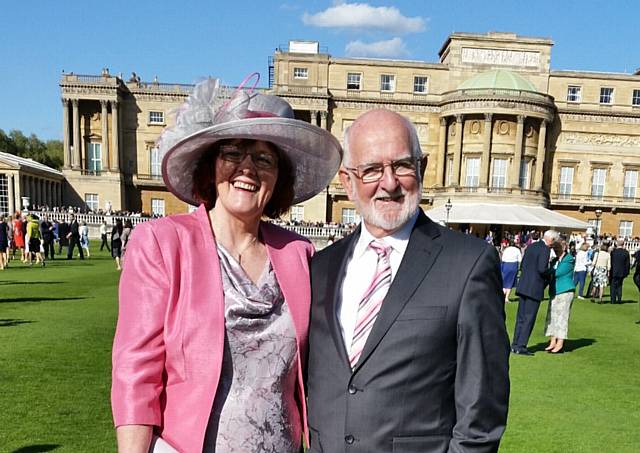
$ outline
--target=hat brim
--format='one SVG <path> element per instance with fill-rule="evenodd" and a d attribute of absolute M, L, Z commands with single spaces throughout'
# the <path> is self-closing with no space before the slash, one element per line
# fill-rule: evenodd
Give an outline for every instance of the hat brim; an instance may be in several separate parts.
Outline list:
<path fill-rule="evenodd" d="M 172 147 L 165 155 L 162 162 L 162 171 L 163 179 L 168 189 L 181 200 L 193 206 L 201 203 L 193 197 L 193 178 L 196 167 L 203 153 L 218 141 L 228 139 L 247 139 L 267 141 L 275 145 L 289 159 L 295 176 L 293 204 L 307 200 L 319 193 L 328 185 L 337 172 L 342 158 L 342 148 L 336 138 L 327 131 L 300 120 L 285 118 L 255 118 L 231 121 L 209 127 L 195 133 L 185 138 Z"/>

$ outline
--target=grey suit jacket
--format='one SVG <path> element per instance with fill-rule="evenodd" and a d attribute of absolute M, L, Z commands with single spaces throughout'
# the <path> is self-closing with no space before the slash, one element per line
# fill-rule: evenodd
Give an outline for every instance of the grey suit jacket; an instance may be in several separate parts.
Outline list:
<path fill-rule="evenodd" d="M 347 263 L 360 231 L 315 254 L 311 264 L 312 300 L 308 370 L 308 411 L 312 453 L 362 452 L 495 452 L 506 425 L 509 391 L 508 364 L 509 344 L 506 332 L 499 258 L 494 248 L 477 239 L 438 226 L 420 212 L 403 259 L 355 369 L 350 368 L 335 309 Z"/>

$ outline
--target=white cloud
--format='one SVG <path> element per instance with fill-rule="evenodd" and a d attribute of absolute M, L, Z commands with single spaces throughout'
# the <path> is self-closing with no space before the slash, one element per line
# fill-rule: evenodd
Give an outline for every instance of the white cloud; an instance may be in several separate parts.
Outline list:
<path fill-rule="evenodd" d="M 344 49 L 347 56 L 366 57 L 373 57 L 394 58 L 405 57 L 409 55 L 402 38 L 398 37 L 388 40 L 366 43 L 358 40 L 349 42 Z"/>
<path fill-rule="evenodd" d="M 374 7 L 365 3 L 340 3 L 328 8 L 324 11 L 314 14 L 304 13 L 302 19 L 304 24 L 317 27 L 336 28 L 373 29 L 396 33 L 412 33 L 425 31 L 425 19 L 419 16 L 415 17 L 405 17 L 396 7 Z"/>

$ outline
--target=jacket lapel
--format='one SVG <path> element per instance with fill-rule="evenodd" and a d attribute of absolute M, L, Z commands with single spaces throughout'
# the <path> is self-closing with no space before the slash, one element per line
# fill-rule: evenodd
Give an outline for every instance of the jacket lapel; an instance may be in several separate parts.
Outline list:
<path fill-rule="evenodd" d="M 432 240 L 440 234 L 433 222 L 420 209 L 418 218 L 410 237 L 408 245 L 396 275 L 382 305 L 379 313 L 364 347 L 361 357 L 356 365 L 355 372 L 362 366 L 380 342 L 406 304 L 430 270 L 443 247 Z"/>
<path fill-rule="evenodd" d="M 287 247 L 288 241 L 276 230 L 268 224 L 261 222 L 260 232 L 266 245 L 267 253 L 283 295 L 294 323 L 299 349 L 306 344 L 308 326 L 310 294 L 308 276 L 304 271 L 309 268 L 306 263 L 299 263 L 300 258 L 295 249 Z M 306 355 L 305 351 L 301 351 L 301 355 L 304 359 Z"/>
<path fill-rule="evenodd" d="M 333 256 L 336 261 L 330 260 L 325 282 L 327 289 L 325 295 L 326 299 L 324 303 L 325 315 L 331 335 L 339 356 L 344 365 L 349 368 L 350 367 L 345 345 L 338 318 L 337 305 L 341 298 L 341 294 L 342 284 L 345 276 L 347 264 L 352 254 L 360 234 L 360 225 L 353 234 L 333 245 Z"/>

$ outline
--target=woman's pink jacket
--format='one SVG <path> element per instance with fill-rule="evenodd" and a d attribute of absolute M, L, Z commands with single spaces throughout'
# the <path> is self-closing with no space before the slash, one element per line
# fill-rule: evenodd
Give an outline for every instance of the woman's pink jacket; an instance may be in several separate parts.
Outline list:
<path fill-rule="evenodd" d="M 216 245 L 206 209 L 202 205 L 191 214 L 177 215 L 145 223 L 136 227 L 128 246 L 119 289 L 119 317 L 113 346 L 112 409 L 116 426 L 136 424 L 155 425 L 163 438 L 181 452 L 201 452 L 207 425 L 221 372 L 225 331 L 224 302 L 221 274 Z M 312 245 L 304 238 L 274 225 L 261 223 L 260 232 L 266 245 L 269 257 L 295 325 L 298 348 L 298 372 L 297 395 L 304 432 L 307 439 L 306 412 L 302 370 L 306 361 L 310 300 L 309 261 L 313 251 Z"/>

